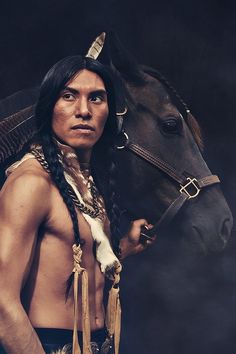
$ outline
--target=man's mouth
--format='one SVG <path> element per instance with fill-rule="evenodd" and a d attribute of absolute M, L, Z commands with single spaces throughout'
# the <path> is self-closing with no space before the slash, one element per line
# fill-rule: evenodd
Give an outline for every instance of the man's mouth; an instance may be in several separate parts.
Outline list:
<path fill-rule="evenodd" d="M 87 130 L 91 131 L 95 131 L 95 128 L 87 124 L 78 124 L 74 126 L 70 129 L 75 130 L 80 130 L 89 131 Z"/>

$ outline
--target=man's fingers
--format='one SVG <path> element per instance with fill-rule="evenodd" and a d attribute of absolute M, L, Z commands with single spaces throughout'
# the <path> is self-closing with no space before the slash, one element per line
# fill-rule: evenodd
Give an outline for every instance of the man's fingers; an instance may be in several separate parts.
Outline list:
<path fill-rule="evenodd" d="M 147 232 L 153 228 L 153 225 L 149 223 L 146 219 L 143 218 L 143 219 L 134 220 L 131 225 L 131 228 L 129 234 L 129 238 L 131 242 L 136 243 L 136 245 L 140 244 L 142 248 L 143 247 L 146 247 L 151 244 L 152 244 L 156 237 L 154 236 L 149 236 L 149 232 Z"/>
<path fill-rule="evenodd" d="M 139 239 L 139 243 L 140 243 L 145 246 L 151 245 L 155 240 L 156 239 L 156 235 L 152 237 L 146 236 L 148 235 L 141 234 Z"/>
<path fill-rule="evenodd" d="M 140 227 L 145 225 L 148 226 L 149 224 L 147 220 L 145 219 L 137 219 L 139 220 L 135 220 L 131 223 L 136 227 Z"/>
<path fill-rule="evenodd" d="M 146 247 L 147 246 L 153 243 L 153 242 L 156 238 L 156 235 L 149 235 L 148 230 L 150 230 L 154 227 L 153 226 L 152 224 L 146 224 L 148 225 L 143 225 L 141 228 L 140 236 L 139 241 L 142 245 Z"/>

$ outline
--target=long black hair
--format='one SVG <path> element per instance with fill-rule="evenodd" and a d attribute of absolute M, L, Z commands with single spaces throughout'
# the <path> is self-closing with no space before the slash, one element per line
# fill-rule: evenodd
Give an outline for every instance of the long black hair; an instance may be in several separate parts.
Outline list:
<path fill-rule="evenodd" d="M 52 123 L 53 110 L 61 92 L 69 81 L 81 70 L 86 69 L 99 75 L 102 79 L 107 93 L 109 114 L 104 129 L 102 136 L 93 148 L 91 160 L 91 165 L 92 173 L 98 188 L 102 193 L 105 200 L 106 207 L 110 221 L 112 233 L 116 250 L 118 249 L 118 241 L 117 233 L 118 229 L 119 209 L 116 203 L 116 196 L 114 178 L 115 174 L 114 149 L 114 143 L 117 132 L 116 110 L 114 86 L 114 77 L 110 69 L 102 64 L 98 61 L 87 57 L 77 56 L 71 56 L 63 59 L 56 63 L 48 72 L 43 80 L 38 101 L 36 106 L 35 113 L 38 130 L 38 134 L 37 139 L 42 146 L 45 158 L 48 164 L 52 179 L 56 185 L 69 211 L 73 225 L 74 236 L 76 245 L 80 243 L 80 236 L 76 211 L 73 201 L 68 192 L 68 184 L 65 178 L 63 167 L 59 160 L 59 156 L 60 152 L 53 138 Z"/>

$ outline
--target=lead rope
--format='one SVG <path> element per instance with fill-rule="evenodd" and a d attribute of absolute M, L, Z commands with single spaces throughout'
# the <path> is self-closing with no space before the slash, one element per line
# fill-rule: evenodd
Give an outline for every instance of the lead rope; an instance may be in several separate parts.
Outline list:
<path fill-rule="evenodd" d="M 120 275 L 117 273 L 115 273 L 115 277 L 111 288 L 109 292 L 109 294 L 106 315 L 106 325 L 108 332 L 109 338 L 112 340 L 114 337 L 114 344 L 115 354 L 119 354 L 120 333 L 121 331 L 121 308 L 119 294 L 119 286 L 118 286 L 120 279 Z"/>
<path fill-rule="evenodd" d="M 81 274 L 82 280 L 82 319 L 83 341 L 83 354 L 90 354 L 92 353 L 90 345 L 90 324 L 89 311 L 88 288 L 88 277 L 86 269 L 81 267 L 82 251 L 80 245 L 74 244 L 72 247 L 73 251 L 74 267 L 73 271 L 74 275 L 74 318 L 73 341 L 73 345 L 72 354 L 81 354 L 81 351 L 78 338 L 78 327 L 77 329 L 78 323 L 78 285 L 79 277 Z"/>

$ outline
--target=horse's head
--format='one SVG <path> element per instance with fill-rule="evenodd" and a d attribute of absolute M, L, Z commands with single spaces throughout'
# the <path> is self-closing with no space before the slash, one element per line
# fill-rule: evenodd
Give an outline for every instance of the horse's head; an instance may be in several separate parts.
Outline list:
<path fill-rule="evenodd" d="M 228 206 L 220 190 L 216 176 L 213 177 L 201 154 L 201 134 L 197 122 L 188 111 L 183 101 L 161 76 L 155 70 L 145 67 L 138 66 L 116 48 L 113 64 L 119 72 L 124 82 L 126 93 L 126 102 L 128 110 L 126 114 L 122 116 L 124 132 L 128 135 L 123 136 L 121 145 L 126 144 L 129 138 L 129 145 L 135 145 L 144 150 L 139 154 L 128 146 L 117 151 L 118 183 L 121 205 L 135 218 L 145 218 L 155 224 L 161 217 L 174 200 L 179 206 L 173 205 L 172 209 L 167 218 L 172 224 L 171 230 L 181 235 L 181 239 L 184 244 L 202 250 L 206 253 L 223 249 L 230 235 L 232 224 L 232 216 Z M 186 189 L 190 194 L 197 196 L 183 203 L 179 200 L 181 185 L 193 178 L 197 179 L 195 185 L 191 182 Z M 186 192 L 182 190 L 184 196 L 186 197 Z"/>

